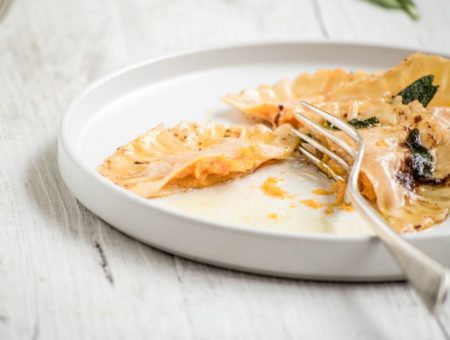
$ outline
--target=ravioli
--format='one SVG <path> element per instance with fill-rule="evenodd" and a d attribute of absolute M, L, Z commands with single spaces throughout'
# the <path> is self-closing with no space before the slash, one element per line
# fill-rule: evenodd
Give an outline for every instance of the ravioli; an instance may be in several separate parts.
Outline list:
<path fill-rule="evenodd" d="M 361 71 L 354 73 L 340 68 L 333 70 L 319 70 L 312 74 L 306 73 L 300 74 L 297 78 L 292 81 L 285 79 L 278 82 L 274 85 L 263 85 L 259 86 L 255 89 L 245 89 L 236 94 L 226 94 L 222 99 L 227 103 L 233 106 L 245 114 L 249 117 L 268 122 L 274 125 L 279 125 L 278 119 L 285 108 L 293 107 L 299 99 L 313 99 L 317 102 L 319 98 L 322 102 L 322 97 L 328 93 L 337 89 L 345 84 L 350 83 L 356 80 L 362 80 L 371 76 L 368 73 Z"/>
<path fill-rule="evenodd" d="M 433 75 L 435 83 L 439 85 L 439 89 L 433 99 L 430 103 L 429 107 L 445 107 L 450 106 L 450 60 L 439 56 L 431 55 L 420 53 L 416 53 L 403 60 L 400 64 L 393 68 L 378 76 L 355 80 L 347 83 L 335 88 L 328 93 L 328 98 L 333 100 L 354 99 L 374 99 L 382 97 L 387 93 L 395 95 L 404 88 L 416 80 L 425 75 Z"/>
<path fill-rule="evenodd" d="M 320 70 L 313 73 L 303 73 L 299 75 L 292 81 L 285 79 L 280 81 L 273 85 L 262 85 L 254 89 L 246 89 L 234 94 L 223 95 L 223 100 L 248 116 L 277 125 L 286 108 L 293 107 L 301 98 L 316 105 L 324 105 L 329 109 L 332 105 L 351 106 L 361 101 L 368 100 L 375 100 L 394 95 L 420 77 L 426 75 L 431 74 L 435 76 L 434 82 L 439 84 L 439 89 L 430 104 L 431 107 L 450 107 L 450 61 L 442 57 L 420 53 L 415 53 L 404 60 L 397 66 L 383 73 L 368 73 L 363 71 L 351 72 L 340 68 L 332 70 Z"/>
<path fill-rule="evenodd" d="M 290 134 L 290 126 L 285 125 L 272 130 L 263 125 L 256 125 L 248 127 L 238 126 L 228 127 L 218 124 L 200 124 L 183 122 L 172 128 L 161 125 L 148 131 L 131 142 L 121 147 L 111 156 L 106 159 L 99 169 L 101 174 L 120 186 L 147 198 L 163 196 L 186 190 L 205 187 L 220 183 L 249 174 L 263 164 L 271 161 L 285 159 L 290 156 L 297 144 L 298 139 Z"/>
<path fill-rule="evenodd" d="M 359 182 L 360 190 L 365 197 L 372 202 L 393 228 L 399 231 L 415 231 L 424 229 L 441 221 L 447 217 L 450 206 L 450 186 L 449 182 L 450 164 L 450 60 L 441 57 L 415 53 L 395 67 L 383 73 L 370 74 L 362 72 L 352 73 L 341 69 L 320 71 L 310 74 L 301 74 L 293 81 L 284 80 L 272 86 L 264 85 L 252 90 L 244 90 L 236 94 L 223 96 L 224 101 L 232 105 L 249 117 L 269 123 L 274 127 L 287 123 L 313 134 L 302 126 L 295 118 L 295 110 L 302 110 L 302 113 L 326 126 L 326 122 L 310 112 L 296 105 L 299 99 L 303 99 L 346 121 L 372 119 L 380 123 L 376 126 L 359 130 L 366 144 L 366 153 L 362 164 Z M 411 150 L 405 145 L 408 134 L 414 129 L 418 129 L 423 143 L 434 159 L 433 169 L 436 181 L 422 182 L 412 177 L 411 162 Z M 440 86 L 426 109 L 418 100 L 404 104 L 401 96 L 396 96 L 400 91 L 418 79 L 431 74 L 434 78 L 433 83 Z M 328 163 L 336 172 L 342 174 L 343 170 L 333 161 L 324 157 L 323 161 Z M 323 140 L 332 148 L 340 152 L 330 141 Z M 342 157 L 349 157 L 342 152 Z"/>

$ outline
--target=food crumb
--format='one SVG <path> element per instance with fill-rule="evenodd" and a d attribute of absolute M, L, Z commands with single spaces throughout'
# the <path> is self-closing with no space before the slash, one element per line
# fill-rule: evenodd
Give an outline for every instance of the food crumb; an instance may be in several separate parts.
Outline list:
<path fill-rule="evenodd" d="M 387 144 L 385 139 L 381 139 L 383 140 L 380 140 L 376 142 L 376 146 L 381 147 L 388 147 L 388 144 Z"/>
<path fill-rule="evenodd" d="M 313 194 L 320 195 L 331 195 L 335 192 L 332 191 L 320 188 L 313 190 Z"/>
<path fill-rule="evenodd" d="M 308 200 L 302 200 L 299 202 L 311 208 L 316 209 L 322 208 L 324 205 L 325 204 L 315 199 L 310 199 Z"/>
<path fill-rule="evenodd" d="M 271 213 L 267 214 L 267 217 L 271 219 L 279 219 L 281 216 L 279 214 L 275 213 Z"/>
<path fill-rule="evenodd" d="M 334 192 L 336 195 L 336 203 L 340 204 L 341 203 L 344 201 L 344 197 L 346 189 L 346 183 L 342 181 L 338 181 L 334 183 L 333 182 L 332 188 Z"/>
<path fill-rule="evenodd" d="M 290 196 L 287 192 L 277 185 L 278 183 L 282 181 L 283 180 L 278 178 L 272 177 L 268 177 L 265 181 L 261 186 L 261 188 L 266 195 L 283 199 L 284 198 L 286 198 Z"/>
<path fill-rule="evenodd" d="M 325 210 L 325 214 L 330 215 L 334 213 L 334 205 L 328 205 L 328 206 Z"/>
<path fill-rule="evenodd" d="M 339 204 L 341 205 L 339 206 L 341 210 L 346 212 L 350 212 L 354 211 L 354 209 L 352 205 L 351 204 L 341 203 L 343 204 Z"/>

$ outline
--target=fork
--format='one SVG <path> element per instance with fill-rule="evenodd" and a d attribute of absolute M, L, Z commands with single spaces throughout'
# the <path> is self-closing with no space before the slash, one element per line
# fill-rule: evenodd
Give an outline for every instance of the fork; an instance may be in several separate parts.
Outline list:
<path fill-rule="evenodd" d="M 369 220 L 373 229 L 402 269 L 406 277 L 430 311 L 435 314 L 439 313 L 446 300 L 450 286 L 450 271 L 429 256 L 413 246 L 393 230 L 361 194 L 358 189 L 358 179 L 365 148 L 364 142 L 356 129 L 342 120 L 304 101 L 298 103 L 305 107 L 335 126 L 356 144 L 355 148 L 351 147 L 345 140 L 306 116 L 297 108 L 295 115 L 298 121 L 308 128 L 312 129 L 318 136 L 325 137 L 339 147 L 354 161 L 350 164 L 311 135 L 293 128 L 292 132 L 302 140 L 298 149 L 308 160 L 335 180 L 340 181 L 345 180 L 342 176 L 336 173 L 326 164 L 310 151 L 311 147 L 336 161 L 348 175 L 345 197 L 345 203 L 350 203 Z"/>

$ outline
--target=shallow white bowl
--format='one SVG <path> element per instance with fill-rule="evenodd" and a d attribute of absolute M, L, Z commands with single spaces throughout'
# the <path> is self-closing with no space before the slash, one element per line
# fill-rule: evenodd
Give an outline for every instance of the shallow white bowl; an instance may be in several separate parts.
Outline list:
<path fill-rule="evenodd" d="M 60 130 L 58 155 L 60 171 L 64 181 L 79 201 L 94 213 L 123 232 L 145 243 L 172 253 L 196 260 L 225 267 L 272 275 L 327 280 L 360 281 L 402 280 L 402 273 L 387 251 L 377 238 L 369 235 L 346 235 L 314 233 L 265 228 L 253 228 L 235 223 L 220 223 L 204 216 L 186 213 L 162 202 L 141 198 L 114 185 L 96 172 L 98 165 L 119 146 L 124 144 L 149 128 L 163 122 L 171 126 L 181 120 L 206 121 L 210 119 L 227 122 L 227 114 L 234 114 L 218 99 L 223 94 L 288 77 L 292 78 L 301 71 L 312 71 L 320 68 L 343 67 L 351 69 L 382 70 L 394 65 L 413 51 L 390 47 L 311 42 L 267 44 L 224 48 L 174 56 L 133 65 L 93 84 L 79 97 L 64 115 Z M 406 237 L 409 241 L 446 265 L 450 265 L 450 226 L 447 222 L 433 230 Z"/>

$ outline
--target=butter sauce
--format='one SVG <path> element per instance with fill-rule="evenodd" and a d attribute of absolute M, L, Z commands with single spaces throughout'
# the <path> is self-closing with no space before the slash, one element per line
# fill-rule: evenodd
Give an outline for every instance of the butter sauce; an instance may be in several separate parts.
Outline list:
<path fill-rule="evenodd" d="M 348 212 L 337 209 L 331 214 L 326 214 L 325 209 L 313 209 L 303 204 L 297 204 L 301 200 L 320 200 L 324 205 L 333 203 L 335 199 L 334 195 L 325 195 L 319 196 L 313 193 L 316 190 L 330 187 L 330 181 L 318 172 L 316 168 L 308 164 L 302 163 L 298 160 L 291 159 L 286 161 L 264 166 L 246 177 L 222 184 L 202 189 L 190 191 L 156 199 L 153 202 L 190 216 L 199 217 L 214 222 L 218 221 L 222 223 L 237 225 L 247 228 L 254 228 L 330 234 L 372 234 L 370 227 L 356 211 Z M 261 190 L 261 186 L 270 177 L 279 179 L 276 184 L 282 191 L 288 193 L 284 199 L 267 195 Z"/>

